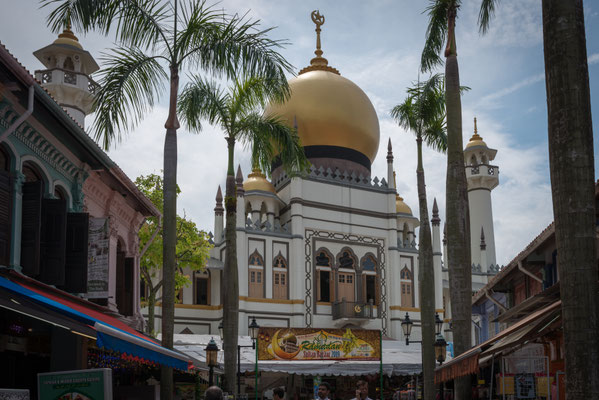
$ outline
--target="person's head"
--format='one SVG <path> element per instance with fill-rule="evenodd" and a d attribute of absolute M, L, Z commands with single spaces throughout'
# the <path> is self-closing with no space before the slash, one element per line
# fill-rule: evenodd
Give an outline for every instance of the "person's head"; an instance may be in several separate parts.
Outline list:
<path fill-rule="evenodd" d="M 285 395 L 285 393 L 283 389 L 279 387 L 280 388 L 277 388 L 273 389 L 273 400 L 283 400 Z"/>
<path fill-rule="evenodd" d="M 210 386 L 205 392 L 205 400 L 223 400 L 223 392 L 219 387 L 215 386 Z"/>
<path fill-rule="evenodd" d="M 364 380 L 358 380 L 356 383 L 356 391 L 360 393 L 360 397 L 362 398 L 366 398 L 368 395 L 368 382 Z"/>
<path fill-rule="evenodd" d="M 330 391 L 330 385 L 326 382 L 321 382 L 318 388 L 318 396 L 320 399 L 324 399 L 329 397 Z"/>

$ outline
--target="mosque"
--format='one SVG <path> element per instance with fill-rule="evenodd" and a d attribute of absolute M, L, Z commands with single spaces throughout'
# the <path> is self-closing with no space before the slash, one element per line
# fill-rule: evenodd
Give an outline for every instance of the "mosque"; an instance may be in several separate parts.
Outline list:
<path fill-rule="evenodd" d="M 386 336 L 402 340 L 401 323 L 406 314 L 415 322 L 411 339 L 419 339 L 418 251 L 415 231 L 420 223 L 396 189 L 393 152 L 390 139 L 386 154 L 387 176 L 379 178 L 371 176 L 371 167 L 376 157 L 380 139 L 379 122 L 374 107 L 364 91 L 327 63 L 320 45 L 320 27 L 324 21 L 319 14 L 313 14 L 317 35 L 316 57 L 290 81 L 291 97 L 283 105 L 269 105 L 265 113 L 278 116 L 297 129 L 311 166 L 305 177 L 289 177 L 279 165 L 273 165 L 271 182 L 258 168 L 250 172 L 245 180 L 240 167 L 237 172 L 237 247 L 239 274 L 239 335 L 247 335 L 249 322 L 254 316 L 260 326 L 381 329 Z M 498 185 L 498 168 L 490 164 L 497 150 L 489 149 L 476 130 L 464 151 L 470 201 L 473 292 L 482 287 L 499 271 L 495 258 L 491 190 Z M 225 253 L 223 197 L 220 186 L 217 191 L 214 224 L 214 248 L 207 270 L 194 274 L 191 286 L 182 290 L 182 304 L 176 304 L 175 333 L 218 333 L 217 327 L 222 317 L 223 262 Z M 441 318 L 450 319 L 448 275 L 443 258 L 446 242 L 441 236 L 440 219 L 435 201 L 432 216 L 436 309 Z"/>

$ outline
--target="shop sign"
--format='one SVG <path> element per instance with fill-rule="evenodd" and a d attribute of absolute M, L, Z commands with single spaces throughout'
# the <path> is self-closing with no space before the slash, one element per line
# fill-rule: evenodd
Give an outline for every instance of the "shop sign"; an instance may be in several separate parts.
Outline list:
<path fill-rule="evenodd" d="M 305 328 L 260 328 L 258 342 L 259 360 L 374 360 L 380 360 L 380 334 L 379 330 L 326 329 L 328 330 Z"/>
<path fill-rule="evenodd" d="M 39 400 L 112 400 L 112 370 L 107 368 L 95 369 L 42 373 L 38 374 L 38 384 Z"/>
<path fill-rule="evenodd" d="M 87 293 L 84 297 L 91 298 L 108 298 L 109 267 L 109 250 L 110 246 L 109 241 L 109 218 L 89 218 L 88 273 Z"/>

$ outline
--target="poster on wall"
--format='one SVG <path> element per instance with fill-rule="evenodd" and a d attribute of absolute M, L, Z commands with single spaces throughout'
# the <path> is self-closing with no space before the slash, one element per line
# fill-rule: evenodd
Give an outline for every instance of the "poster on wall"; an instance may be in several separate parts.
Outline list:
<path fill-rule="evenodd" d="M 38 396 L 39 400 L 61 400 L 65 399 L 74 400 L 112 400 L 112 370 L 107 368 L 94 369 L 43 373 L 38 374 Z"/>
<path fill-rule="evenodd" d="M 109 218 L 89 218 L 88 269 L 87 298 L 108 298 L 109 269 Z"/>
<path fill-rule="evenodd" d="M 259 360 L 375 360 L 380 360 L 380 332 L 376 330 L 328 329 L 296 328 L 260 328 L 258 340 Z"/>

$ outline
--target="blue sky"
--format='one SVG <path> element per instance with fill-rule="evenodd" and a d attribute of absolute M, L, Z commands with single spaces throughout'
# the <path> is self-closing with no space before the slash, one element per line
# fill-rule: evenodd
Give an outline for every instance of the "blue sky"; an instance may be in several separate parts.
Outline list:
<path fill-rule="evenodd" d="M 547 149 L 547 125 L 542 34 L 541 3 L 537 0 L 501 1 L 488 35 L 480 36 L 476 24 L 480 0 L 463 0 L 457 24 L 457 42 L 461 84 L 472 88 L 463 97 L 463 135 L 465 144 L 472 134 L 474 115 L 478 120 L 479 133 L 489 146 L 498 150 L 495 163 L 500 169 L 500 185 L 492 192 L 498 264 L 506 264 L 553 220 L 552 212 Z M 342 0 L 315 1 L 224 0 L 217 5 L 232 13 L 245 13 L 261 20 L 264 27 L 278 26 L 270 36 L 291 42 L 281 53 L 299 70 L 308 64 L 315 47 L 315 31 L 309 13 L 317 8 L 326 18 L 322 33 L 324 56 L 344 76 L 358 84 L 369 96 L 379 116 L 381 131 L 381 147 L 372 168 L 373 174 L 381 177 L 386 174 L 385 148 L 388 137 L 392 138 L 400 193 L 417 215 L 415 143 L 411 134 L 404 132 L 389 117 L 390 109 L 405 98 L 405 88 L 418 79 L 418 65 L 428 18 L 422 13 L 428 2 L 418 1 L 378 0 L 374 1 Z M 181 130 L 179 142 L 179 183 L 182 189 L 179 202 L 179 213 L 184 212 L 203 229 L 212 230 L 214 201 L 217 186 L 224 183 L 226 168 L 226 151 L 222 133 L 209 125 L 199 136 Z M 44 24 L 46 9 L 40 10 L 37 2 L 12 0 L 0 18 L 0 41 L 32 72 L 42 66 L 30 53 L 52 42 L 55 37 Z M 130 177 L 161 171 L 164 125 L 166 105 L 163 100 L 125 140 L 109 153 Z M 586 0 L 585 17 L 594 132 L 599 132 L 599 4 Z M 425 162 L 429 207 L 436 196 L 444 219 L 445 157 L 426 150 Z M 85 36 L 76 32 L 82 44 L 101 63 L 101 52 L 112 45 L 112 39 L 93 34 Z M 239 147 L 237 157 L 246 177 L 249 170 L 248 155 Z M 594 145 L 597 170 L 597 140 Z M 93 117 L 87 117 L 88 126 L 93 123 Z"/>

